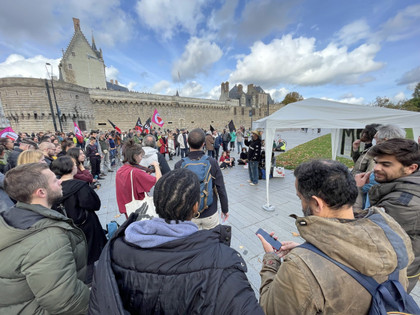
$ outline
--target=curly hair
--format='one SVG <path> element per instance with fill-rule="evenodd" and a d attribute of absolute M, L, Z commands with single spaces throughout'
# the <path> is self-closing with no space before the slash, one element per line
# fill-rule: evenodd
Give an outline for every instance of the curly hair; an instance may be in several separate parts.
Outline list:
<path fill-rule="evenodd" d="M 369 151 L 369 155 L 373 157 L 388 155 L 395 156 L 396 160 L 400 162 L 404 166 L 409 166 L 413 164 L 420 166 L 420 156 L 419 145 L 415 141 L 408 139 L 397 138 L 393 138 L 385 141 L 375 146 Z"/>
<path fill-rule="evenodd" d="M 153 198 L 156 209 L 156 213 L 168 223 L 172 220 L 175 220 L 177 224 L 180 221 L 190 220 L 193 215 L 193 208 L 196 203 L 200 201 L 200 185 L 197 175 L 193 172 L 185 168 L 181 168 L 169 172 L 159 179 L 155 186 Z"/>
<path fill-rule="evenodd" d="M 355 181 L 353 177 L 346 166 L 339 162 L 330 160 L 313 160 L 301 164 L 295 169 L 294 173 L 297 183 L 297 189 L 306 201 L 310 200 L 312 196 L 316 196 L 324 200 L 330 208 L 336 210 L 346 205 L 351 206 L 355 203 L 358 193 Z"/>

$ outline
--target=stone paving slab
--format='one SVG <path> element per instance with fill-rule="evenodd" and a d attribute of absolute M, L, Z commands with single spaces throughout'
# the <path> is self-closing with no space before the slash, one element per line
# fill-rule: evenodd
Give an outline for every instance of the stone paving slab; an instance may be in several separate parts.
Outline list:
<path fill-rule="evenodd" d="M 289 217 L 290 213 L 301 215 L 302 211 L 300 202 L 295 192 L 293 172 L 286 170 L 286 178 L 270 178 L 270 202 L 276 209 L 272 212 L 263 211 L 262 207 L 266 202 L 266 185 L 264 180 L 259 181 L 258 185 L 250 186 L 247 182 L 249 172 L 240 165 L 233 168 L 223 170 L 224 178 L 229 200 L 229 218 L 225 224 L 232 225 L 232 237 L 231 246 L 241 254 L 247 263 L 248 270 L 247 276 L 255 292 L 259 296 L 260 279 L 259 272 L 261 268 L 261 262 L 264 252 L 260 242 L 255 233 L 260 227 L 270 232 L 275 231 L 280 240 L 292 240 L 298 242 L 304 242 L 297 234 L 297 230 L 294 219 Z M 101 181 L 102 186 L 97 192 L 101 199 L 102 206 L 98 213 L 99 219 L 103 226 L 109 221 L 114 220 L 121 224 L 125 219 L 125 215 L 119 215 L 116 201 L 115 188 L 115 172 L 108 174 L 105 180 Z M 325 134 L 329 133 L 329 130 L 322 130 L 320 134 L 310 128 L 307 133 L 296 130 L 286 130 L 276 133 L 287 141 L 287 150 Z M 420 287 L 418 284 L 411 294 L 420 305 Z M 175 163 L 180 159 L 176 156 L 173 161 L 167 161 L 172 170 Z M 238 154 L 236 152 L 232 155 L 237 158 Z"/>

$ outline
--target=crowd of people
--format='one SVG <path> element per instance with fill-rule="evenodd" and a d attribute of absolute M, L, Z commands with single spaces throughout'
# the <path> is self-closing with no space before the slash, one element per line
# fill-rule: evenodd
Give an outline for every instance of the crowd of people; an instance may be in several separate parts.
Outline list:
<path fill-rule="evenodd" d="M 405 131 L 397 126 L 372 124 L 365 127 L 360 138 L 353 142 L 352 155 L 355 163 L 352 171 L 337 161 L 314 160 L 303 163 L 294 170 L 296 192 L 301 202 L 303 216 L 294 216 L 300 235 L 308 246 L 282 240 L 280 249 L 275 249 L 263 236 L 259 235 L 265 254 L 262 261 L 260 297 L 259 302 L 246 276 L 246 264 L 240 254 L 230 247 L 231 227 L 223 224 L 229 217 L 229 203 L 224 181 L 224 169 L 233 167 L 237 164 L 247 166 L 250 186 L 257 186 L 265 152 L 261 132 L 241 129 L 233 130 L 154 130 L 146 135 L 132 129 L 124 133 L 92 131 L 82 137 L 72 134 L 41 132 L 32 135 L 20 133 L 18 139 L 0 138 L 0 261 L 0 280 L 0 313 L 9 314 L 192 314 L 281 314 L 344 313 L 367 314 L 371 308 L 372 295 L 344 269 L 337 266 L 338 262 L 380 283 L 392 277 L 409 293 L 417 283 L 420 275 L 420 154 L 418 142 L 405 139 Z M 101 201 L 95 190 L 106 175 L 115 171 L 116 206 L 127 219 L 113 236 L 106 235 L 96 213 L 101 207 Z M 128 205 L 135 200 L 142 201 L 149 197 L 153 199 L 153 216 L 144 216 L 149 206 L 144 203 L 135 211 L 130 211 Z M 172 171 L 167 160 L 178 159 Z M 231 156 L 236 151 L 240 158 Z M 283 139 L 280 148 L 286 148 Z"/>

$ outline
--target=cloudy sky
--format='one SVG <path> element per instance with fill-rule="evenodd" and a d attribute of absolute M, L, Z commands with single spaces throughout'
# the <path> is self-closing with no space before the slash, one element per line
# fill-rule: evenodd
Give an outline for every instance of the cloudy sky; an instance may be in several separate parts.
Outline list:
<path fill-rule="evenodd" d="M 281 101 L 288 92 L 297 91 L 306 98 L 317 97 L 356 103 L 370 104 L 378 96 L 386 96 L 396 101 L 411 97 L 415 84 L 420 81 L 420 5 L 418 1 L 398 0 L 364 1 L 310 0 L 135 0 L 15 0 L 3 1 L 0 13 L 0 77 L 47 77 L 46 61 L 54 65 L 53 73 L 58 74 L 58 63 L 74 32 L 72 17 L 79 17 L 82 31 L 90 42 L 93 33 L 98 48 L 102 48 L 106 66 L 107 79 L 116 79 L 131 90 L 172 95 L 179 89 L 181 96 L 219 99 L 221 82 L 230 81 L 230 87 L 240 83 L 245 85 L 253 83 L 270 92 L 275 101 Z"/>

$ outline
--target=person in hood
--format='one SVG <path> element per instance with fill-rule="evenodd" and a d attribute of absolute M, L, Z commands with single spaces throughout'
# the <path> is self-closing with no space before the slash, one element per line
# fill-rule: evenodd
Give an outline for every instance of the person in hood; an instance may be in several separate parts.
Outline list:
<path fill-rule="evenodd" d="M 86 181 L 82 181 L 74 178 L 74 176 L 77 172 L 77 168 L 75 160 L 69 156 L 63 156 L 52 162 L 51 169 L 62 181 L 63 196 L 55 202 L 52 208 L 58 211 L 65 211 L 66 216 L 73 220 L 74 224 L 82 230 L 86 238 L 88 251 L 87 262 L 87 271 L 85 283 L 89 285 L 92 281 L 94 262 L 98 260 L 102 250 L 105 245 L 107 240 L 98 217 L 95 212 L 99 210 L 101 206 L 101 202 L 99 197 Z"/>
<path fill-rule="evenodd" d="M 136 200 L 142 200 L 145 198 L 145 194 L 149 192 L 162 175 L 161 172 L 159 163 L 155 160 L 150 163 L 154 168 L 156 176 L 150 175 L 150 170 L 141 165 L 141 162 L 145 153 L 141 145 L 135 143 L 133 139 L 129 139 L 125 142 L 123 151 L 124 159 L 123 161 L 124 165 L 116 172 L 116 195 L 119 212 L 125 214 L 128 219 L 125 205 L 129 203 L 133 200 L 133 193 Z"/>
<path fill-rule="evenodd" d="M 52 204 L 62 196 L 62 189 L 61 182 L 45 163 L 32 163 L 18 166 L 9 171 L 5 176 L 4 185 L 6 193 L 17 202 L 15 206 L 6 211 L 0 213 L 0 280 L 0 314 L 87 314 L 89 299 L 89 289 L 84 283 L 86 267 L 86 242 L 82 231 L 75 226 L 72 220 L 51 208 Z"/>
<path fill-rule="evenodd" d="M 357 213 L 353 212 L 352 206 L 357 196 L 357 189 L 354 178 L 346 166 L 336 161 L 322 160 L 314 160 L 300 165 L 295 169 L 297 195 L 301 201 L 303 217 L 294 216 L 300 235 L 306 242 L 311 243 L 331 258 L 367 276 L 372 277 L 379 283 L 385 282 L 394 270 L 400 270 L 399 279 L 405 289 L 408 284 L 406 274 L 408 265 L 414 260 L 410 239 L 398 223 L 380 208 L 374 207 Z M 260 303 L 266 314 L 368 314 L 371 305 L 372 297 L 366 289 L 346 272 L 332 262 L 312 251 L 300 247 L 295 242 L 283 242 L 280 251 L 276 251 L 258 234 L 265 251 L 261 274 Z"/>
<path fill-rule="evenodd" d="M 145 167 L 149 167 L 151 166 L 153 161 L 155 161 L 159 163 L 161 172 L 162 174 L 163 175 L 169 172 L 170 168 L 163 154 L 160 153 L 156 148 L 156 141 L 155 137 L 151 134 L 147 134 L 143 139 L 142 147 L 144 152 L 144 155 L 140 163 L 140 165 Z"/>
<path fill-rule="evenodd" d="M 123 225 L 116 235 L 105 248 L 96 268 L 92 287 L 89 314 L 224 314 L 247 314 L 258 315 L 263 314 L 246 276 L 246 263 L 238 252 L 229 247 L 231 238 L 231 227 L 222 224 L 211 230 L 201 230 L 190 220 L 198 213 L 200 196 L 200 186 L 198 178 L 192 171 L 182 168 L 166 173 L 156 184 L 154 195 L 154 202 L 159 218 L 128 223 L 128 227 Z M 137 219 L 134 213 L 129 220 Z"/>

